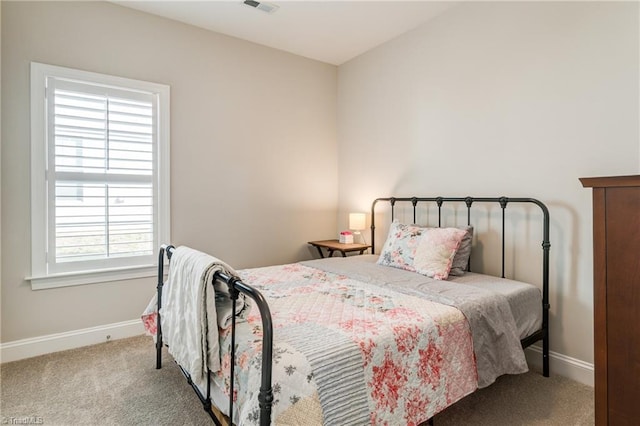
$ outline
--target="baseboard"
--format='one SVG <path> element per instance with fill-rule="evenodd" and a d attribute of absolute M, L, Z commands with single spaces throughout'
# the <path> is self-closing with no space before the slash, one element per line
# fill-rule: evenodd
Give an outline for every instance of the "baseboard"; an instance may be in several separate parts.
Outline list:
<path fill-rule="evenodd" d="M 66 332 L 31 338 L 0 344 L 0 363 L 9 362 L 41 355 L 105 342 L 111 340 L 115 340 L 140 335 L 144 333 L 144 328 L 140 319 L 121 322 Z"/>
<path fill-rule="evenodd" d="M 556 352 L 549 351 L 550 367 L 550 373 L 560 375 L 590 386 L 594 387 L 594 365 L 575 358 L 570 357 Z M 542 348 L 532 345 L 525 350 L 527 361 L 529 365 L 537 369 L 542 370 Z"/>

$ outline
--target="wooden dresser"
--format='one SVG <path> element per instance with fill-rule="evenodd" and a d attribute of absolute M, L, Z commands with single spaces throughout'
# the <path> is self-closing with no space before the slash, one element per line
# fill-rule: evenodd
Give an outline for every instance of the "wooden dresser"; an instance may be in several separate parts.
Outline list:
<path fill-rule="evenodd" d="M 581 178 L 582 186 L 593 188 L 594 295 L 595 425 L 640 425 L 640 176 L 627 176 Z"/>

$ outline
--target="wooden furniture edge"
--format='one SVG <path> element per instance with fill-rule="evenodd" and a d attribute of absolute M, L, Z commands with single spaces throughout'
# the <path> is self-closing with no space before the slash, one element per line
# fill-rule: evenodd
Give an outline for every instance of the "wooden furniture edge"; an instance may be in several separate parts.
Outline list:
<path fill-rule="evenodd" d="M 628 175 L 624 176 L 618 176 L 596 177 L 587 177 L 579 178 L 580 181 L 585 188 L 592 187 L 619 187 L 636 186 L 640 186 L 640 175 Z"/>

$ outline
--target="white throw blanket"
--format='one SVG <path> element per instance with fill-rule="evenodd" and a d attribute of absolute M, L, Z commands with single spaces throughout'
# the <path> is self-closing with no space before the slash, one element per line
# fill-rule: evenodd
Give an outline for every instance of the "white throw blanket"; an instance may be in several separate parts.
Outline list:
<path fill-rule="evenodd" d="M 168 346 L 168 350 L 175 360 L 179 364 L 189 373 L 196 384 L 204 385 L 207 372 L 217 372 L 220 368 L 220 355 L 218 326 L 225 328 L 230 322 L 232 313 L 231 304 L 226 284 L 217 281 L 214 288 L 211 284 L 215 273 L 219 271 L 231 276 L 237 276 L 235 270 L 223 261 L 199 251 L 182 246 L 175 249 L 171 258 L 169 276 L 163 288 L 163 300 L 160 312 L 164 341 Z M 245 318 L 251 309 L 247 300 L 241 293 L 236 305 L 236 315 L 241 319 Z"/>

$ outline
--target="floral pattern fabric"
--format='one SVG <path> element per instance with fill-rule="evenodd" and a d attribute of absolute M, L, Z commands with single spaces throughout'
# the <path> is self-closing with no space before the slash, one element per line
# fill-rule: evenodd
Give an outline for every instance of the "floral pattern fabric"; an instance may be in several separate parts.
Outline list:
<path fill-rule="evenodd" d="M 394 220 L 391 226 L 380 256 L 377 263 L 384 266 L 389 266 L 419 273 L 434 279 L 443 280 L 447 279 L 452 266 L 455 255 L 463 239 L 467 234 L 466 230 L 455 228 L 427 228 L 414 225 L 402 224 Z"/>
<path fill-rule="evenodd" d="M 270 306 L 274 329 L 273 384 L 274 398 L 273 419 L 296 402 L 317 392 L 322 403 L 324 389 L 320 385 L 324 368 L 314 369 L 305 348 L 315 339 L 322 340 L 323 347 L 332 342 L 322 339 L 322 330 L 345 339 L 353 346 L 361 371 L 355 378 L 365 394 L 366 423 L 374 425 L 419 424 L 476 389 L 477 378 L 471 333 L 465 317 L 455 308 L 358 281 L 345 276 L 297 264 L 292 264 L 239 271 L 241 278 L 261 291 Z M 234 391 L 234 400 L 238 407 L 233 420 L 239 424 L 257 424 L 259 417 L 258 395 L 260 384 L 262 333 L 261 318 L 255 306 L 244 323 L 238 324 L 236 340 L 237 350 Z M 230 333 L 221 330 L 222 368 L 214 377 L 215 383 L 229 395 L 230 347 Z M 285 338 L 293 328 L 308 332 L 304 337 L 305 341 Z M 334 398 L 347 379 L 338 374 L 338 382 L 328 388 Z M 328 405 L 323 403 L 326 423 Z M 350 399 L 348 394 L 339 397 Z"/>

